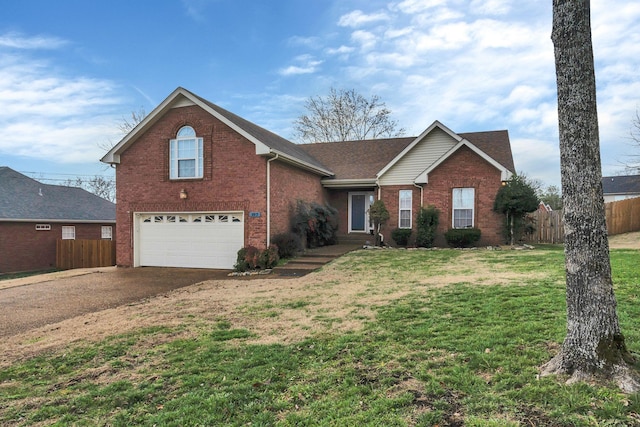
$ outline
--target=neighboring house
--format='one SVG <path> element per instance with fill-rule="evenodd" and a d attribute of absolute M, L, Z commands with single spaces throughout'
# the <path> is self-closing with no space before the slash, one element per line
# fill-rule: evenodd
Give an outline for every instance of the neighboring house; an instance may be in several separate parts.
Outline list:
<path fill-rule="evenodd" d="M 640 197 L 640 175 L 628 175 L 626 176 L 611 176 L 602 178 L 602 182 L 604 198 L 605 203 L 615 201 L 627 199 L 636 197 Z"/>
<path fill-rule="evenodd" d="M 0 167 L 0 273 L 42 270 L 56 267 L 56 241 L 60 239 L 110 239 L 114 238 L 115 214 L 115 204 L 90 193 L 80 188 L 43 184 L 7 167 Z"/>
<path fill-rule="evenodd" d="M 550 205 L 542 201 L 540 201 L 538 206 L 537 211 L 544 212 L 552 212 L 553 210 Z"/>
<path fill-rule="evenodd" d="M 419 206 L 434 205 L 441 211 L 438 243 L 444 245 L 443 233 L 450 227 L 476 227 L 482 230 L 482 246 L 502 243 L 502 216 L 492 211 L 494 199 L 503 181 L 509 180 L 515 170 L 507 131 L 457 134 L 436 121 L 417 137 L 298 145 L 233 114 L 182 88 L 177 88 L 101 160 L 116 166 L 117 198 L 117 264 L 124 266 L 158 266 L 231 268 L 236 261 L 237 249 L 250 245 L 265 249 L 274 235 L 290 231 L 290 219 L 297 200 L 329 204 L 339 210 L 340 233 L 365 236 L 372 231 L 367 209 L 375 199 L 383 200 L 391 216 L 383 232 L 388 242 L 392 228 L 414 228 Z"/>

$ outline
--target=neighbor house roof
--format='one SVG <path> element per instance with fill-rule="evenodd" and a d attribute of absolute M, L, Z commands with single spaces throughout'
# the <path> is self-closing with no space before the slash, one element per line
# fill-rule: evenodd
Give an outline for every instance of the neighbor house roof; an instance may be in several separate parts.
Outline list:
<path fill-rule="evenodd" d="M 163 116 L 165 112 L 174 107 L 193 105 L 197 105 L 226 124 L 253 143 L 256 147 L 256 155 L 268 155 L 297 165 L 324 176 L 332 176 L 332 172 L 323 164 L 292 142 L 234 114 L 204 99 L 179 86 L 157 107 L 103 157 L 101 161 L 112 164 L 120 162 L 120 154 L 126 150 L 142 134 Z"/>
<path fill-rule="evenodd" d="M 603 193 L 606 195 L 616 194 L 614 195 L 627 195 L 640 194 L 640 175 L 628 175 L 626 176 L 613 176 L 603 177 L 602 180 Z"/>
<path fill-rule="evenodd" d="M 35 221 L 68 222 L 90 222 L 115 223 L 115 204 L 99 197 L 81 188 L 44 184 L 26 176 L 8 167 L 0 167 L 0 221 Z"/>

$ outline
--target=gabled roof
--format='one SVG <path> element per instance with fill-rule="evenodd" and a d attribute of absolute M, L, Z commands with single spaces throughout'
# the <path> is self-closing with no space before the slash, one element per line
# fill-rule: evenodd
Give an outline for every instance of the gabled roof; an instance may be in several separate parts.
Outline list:
<path fill-rule="evenodd" d="M 120 162 L 120 154 L 136 141 L 138 137 L 142 134 L 161 118 L 169 109 L 180 106 L 197 105 L 233 129 L 254 144 L 258 155 L 269 155 L 294 164 L 324 176 L 331 176 L 332 172 L 326 167 L 295 144 L 208 101 L 179 86 L 157 107 L 101 159 L 102 162 L 114 164 Z"/>
<path fill-rule="evenodd" d="M 640 194 L 640 175 L 629 175 L 625 176 L 613 176 L 603 177 L 602 180 L 603 193 L 606 195 L 611 194 L 621 195 Z"/>
<path fill-rule="evenodd" d="M 0 167 L 0 221 L 43 221 L 66 222 L 88 222 L 115 223 L 115 204 L 99 197 L 81 188 L 44 184 L 15 171 L 8 167 Z"/>
<path fill-rule="evenodd" d="M 440 164 L 463 145 L 468 147 L 504 173 L 505 176 L 515 172 L 508 132 L 504 130 L 456 134 L 440 122 L 436 121 L 417 137 L 409 137 L 369 140 L 307 144 L 299 145 L 306 151 L 325 165 L 335 173 L 334 178 L 323 180 L 324 184 L 338 183 L 342 185 L 375 184 L 377 178 L 381 176 L 408 153 L 430 133 L 437 128 L 443 131 L 456 142 L 455 146 L 429 167 L 434 167 Z"/>

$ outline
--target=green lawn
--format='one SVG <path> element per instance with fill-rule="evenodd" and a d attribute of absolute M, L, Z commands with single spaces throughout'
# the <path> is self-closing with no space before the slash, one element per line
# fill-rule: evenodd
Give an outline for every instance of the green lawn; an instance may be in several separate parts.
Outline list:
<path fill-rule="evenodd" d="M 256 331 L 233 327 L 233 320 L 220 318 L 199 328 L 201 334 L 187 338 L 170 339 L 178 330 L 162 325 L 110 338 L 96 345 L 73 346 L 59 352 L 18 363 L 0 372 L 0 424 L 8 426 L 36 425 L 189 426 L 238 425 L 273 426 L 640 426 L 640 396 L 621 394 L 615 387 L 581 384 L 568 386 L 558 377 L 537 378 L 538 368 L 556 352 L 565 334 L 564 266 L 561 247 L 544 246 L 533 251 L 404 251 L 357 251 L 326 267 L 310 290 L 309 298 L 280 305 L 258 300 L 247 301 L 244 310 L 261 323 L 286 316 L 289 311 L 307 310 L 314 305 L 313 287 L 332 287 L 335 293 L 354 280 L 365 281 L 366 294 L 391 295 L 401 285 L 406 292 L 370 307 L 376 315 L 364 319 L 364 326 L 345 332 L 333 332 L 330 327 L 292 344 L 256 344 Z M 620 318 L 630 351 L 640 353 L 639 250 L 612 250 L 611 258 Z M 339 323 L 326 311 L 325 317 Z M 363 303 L 351 300 L 353 307 Z"/>

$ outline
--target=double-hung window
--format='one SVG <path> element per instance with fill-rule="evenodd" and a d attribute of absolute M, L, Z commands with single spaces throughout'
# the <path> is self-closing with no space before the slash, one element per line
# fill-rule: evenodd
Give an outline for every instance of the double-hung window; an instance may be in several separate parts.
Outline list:
<path fill-rule="evenodd" d="M 399 228 L 411 228 L 412 224 L 412 190 L 399 190 Z"/>
<path fill-rule="evenodd" d="M 453 228 L 472 228 L 474 225 L 474 201 L 475 193 L 474 188 L 453 188 Z"/>
<path fill-rule="evenodd" d="M 190 126 L 183 126 L 177 133 L 176 138 L 170 140 L 170 179 L 174 179 L 203 178 L 203 139 L 197 137 L 194 129 Z"/>

